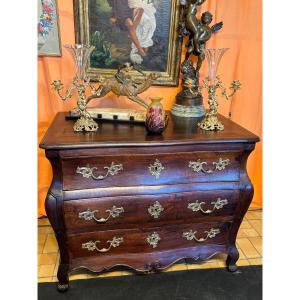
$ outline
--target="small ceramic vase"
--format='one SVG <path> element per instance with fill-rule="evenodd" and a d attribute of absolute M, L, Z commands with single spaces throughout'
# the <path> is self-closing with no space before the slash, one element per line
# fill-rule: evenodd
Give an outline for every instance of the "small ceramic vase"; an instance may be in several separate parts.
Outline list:
<path fill-rule="evenodd" d="M 168 122 L 168 117 L 163 108 L 163 106 L 161 103 L 162 97 L 151 97 L 151 102 L 148 108 L 146 115 L 146 121 L 145 125 L 148 132 L 151 133 L 159 134 L 163 132 L 167 126 Z"/>

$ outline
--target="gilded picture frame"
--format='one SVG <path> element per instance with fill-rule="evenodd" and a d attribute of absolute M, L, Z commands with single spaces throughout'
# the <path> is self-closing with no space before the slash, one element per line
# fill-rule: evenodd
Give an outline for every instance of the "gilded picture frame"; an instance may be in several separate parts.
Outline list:
<path fill-rule="evenodd" d="M 38 56 L 50 56 L 59 57 L 62 55 L 61 42 L 59 22 L 59 18 L 57 2 L 56 0 L 38 0 Z"/>
<path fill-rule="evenodd" d="M 96 47 L 91 56 L 88 68 L 88 75 L 94 80 L 101 76 L 107 78 L 113 76 L 121 65 L 126 62 L 133 62 L 141 72 L 134 71 L 134 76 L 137 80 L 143 76 L 142 73 L 147 74 L 151 72 L 158 72 L 162 75 L 154 82 L 154 85 L 167 86 L 177 86 L 179 81 L 179 75 L 181 52 L 181 44 L 178 32 L 180 13 L 180 0 L 73 0 L 74 8 L 75 38 L 77 44 L 90 44 Z"/>

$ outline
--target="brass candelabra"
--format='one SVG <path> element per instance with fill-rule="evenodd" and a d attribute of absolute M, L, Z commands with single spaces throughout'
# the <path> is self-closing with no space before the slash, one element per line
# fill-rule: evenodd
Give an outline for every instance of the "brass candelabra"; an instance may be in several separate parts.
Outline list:
<path fill-rule="evenodd" d="M 73 96 L 74 91 L 77 91 L 78 96 L 77 103 L 77 110 L 79 115 L 79 119 L 75 123 L 73 127 L 74 131 L 78 132 L 81 131 L 97 131 L 98 125 L 92 118 L 87 110 L 87 106 L 90 101 L 95 98 L 99 97 L 103 88 L 104 78 L 99 78 L 96 86 L 91 84 L 90 79 L 86 71 L 88 62 L 91 54 L 95 47 L 94 46 L 77 44 L 73 46 L 71 45 L 67 45 L 63 46 L 70 52 L 74 61 L 75 67 L 75 75 L 70 86 L 66 91 L 65 95 L 62 94 L 62 90 L 65 88 L 61 80 L 54 80 L 51 85 L 57 93 L 61 100 L 65 101 Z M 87 95 L 89 92 L 89 96 Z"/>
<path fill-rule="evenodd" d="M 99 79 L 99 83 L 97 87 L 93 86 L 90 82 L 90 78 L 86 77 L 82 80 L 75 76 L 72 81 L 71 85 L 66 91 L 65 95 L 62 95 L 62 91 L 64 87 L 61 80 L 54 80 L 52 84 L 51 84 L 56 91 L 61 100 L 65 101 L 73 96 L 73 92 L 76 90 L 78 95 L 77 104 L 77 111 L 79 115 L 79 119 L 75 123 L 73 127 L 74 131 L 78 132 L 83 131 L 97 131 L 99 125 L 93 120 L 91 116 L 87 110 L 87 106 L 90 101 L 95 98 L 99 97 L 100 94 L 103 87 L 103 82 L 101 78 Z M 85 95 L 89 92 L 90 96 Z"/>
<path fill-rule="evenodd" d="M 223 84 L 223 83 L 218 75 L 217 77 L 219 64 L 224 54 L 229 48 L 221 48 L 219 49 L 205 49 L 205 56 L 208 62 L 209 69 L 208 70 L 208 75 L 203 81 L 203 86 L 199 87 L 202 89 L 203 88 L 207 89 L 208 93 L 208 97 L 209 111 L 206 113 L 204 118 L 198 125 L 201 129 L 209 131 L 220 130 L 224 130 L 224 126 L 219 120 L 217 115 L 218 109 L 217 90 L 221 90 L 221 95 L 229 101 L 234 95 L 241 87 L 241 84 L 239 80 L 234 80 L 229 87 L 232 92 L 228 94 L 226 89 Z M 229 118 L 231 118 L 231 108 L 232 100 L 230 106 Z"/>
<path fill-rule="evenodd" d="M 224 126 L 219 120 L 217 116 L 218 111 L 217 90 L 221 90 L 221 95 L 229 101 L 234 95 L 241 87 L 241 84 L 239 80 L 234 80 L 231 84 L 229 88 L 232 91 L 229 95 L 225 86 L 224 85 L 219 76 L 216 76 L 215 80 L 212 85 L 208 77 L 203 80 L 203 86 L 200 88 L 205 88 L 208 92 L 208 98 L 209 110 L 206 114 L 204 119 L 198 124 L 200 128 L 208 131 L 217 130 L 224 130 Z M 231 112 L 232 102 L 231 100 L 229 114 L 229 118 L 231 118 Z"/>

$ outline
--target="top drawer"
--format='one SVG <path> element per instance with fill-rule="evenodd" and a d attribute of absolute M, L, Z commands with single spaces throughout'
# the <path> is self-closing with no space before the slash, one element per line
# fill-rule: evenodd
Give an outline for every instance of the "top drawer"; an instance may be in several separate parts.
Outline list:
<path fill-rule="evenodd" d="M 239 181 L 240 156 L 241 152 L 191 152 L 189 153 L 176 153 L 152 155 L 137 155 L 109 156 L 65 159 L 62 161 L 63 175 L 63 186 L 65 190 L 87 189 L 118 186 L 120 187 L 124 186 L 155 185 L 183 183 L 220 181 Z"/>

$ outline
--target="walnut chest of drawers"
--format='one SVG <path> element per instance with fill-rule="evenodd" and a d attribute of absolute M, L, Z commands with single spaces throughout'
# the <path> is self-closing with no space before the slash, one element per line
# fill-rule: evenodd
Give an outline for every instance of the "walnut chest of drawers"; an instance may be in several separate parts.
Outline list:
<path fill-rule="evenodd" d="M 246 167 L 247 159 L 259 137 L 220 115 L 226 129 L 221 132 L 204 132 L 194 124 L 186 125 L 177 123 L 171 117 L 167 130 L 160 136 L 147 135 L 144 126 L 120 123 L 100 123 L 97 133 L 73 133 L 73 121 L 65 121 L 65 113 L 58 113 L 39 146 L 44 149 L 53 169 L 53 180 L 46 199 L 46 212 L 55 233 L 59 247 L 61 260 L 58 271 L 58 290 L 63 291 L 68 288 L 68 275 L 72 270 L 83 268 L 98 272 L 120 265 L 129 267 L 139 272 L 159 271 L 184 258 L 207 259 L 218 253 L 226 253 L 228 270 L 235 271 L 239 255 L 235 243 L 237 232 L 253 196 L 253 187 L 247 174 Z"/>

